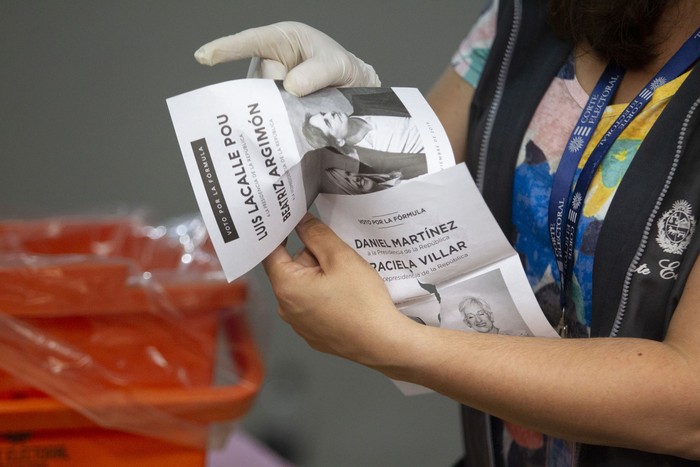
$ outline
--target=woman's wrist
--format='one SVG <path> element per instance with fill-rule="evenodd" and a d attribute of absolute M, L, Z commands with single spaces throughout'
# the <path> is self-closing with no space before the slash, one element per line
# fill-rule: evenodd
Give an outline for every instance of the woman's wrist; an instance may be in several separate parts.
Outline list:
<path fill-rule="evenodd" d="M 430 342 L 435 338 L 434 334 L 440 329 L 420 324 L 403 315 L 401 315 L 393 324 L 382 328 L 390 330 L 383 336 L 373 352 L 365 362 L 360 362 L 380 372 L 393 379 L 413 382 L 420 373 L 420 368 L 426 355 L 430 352 Z"/>

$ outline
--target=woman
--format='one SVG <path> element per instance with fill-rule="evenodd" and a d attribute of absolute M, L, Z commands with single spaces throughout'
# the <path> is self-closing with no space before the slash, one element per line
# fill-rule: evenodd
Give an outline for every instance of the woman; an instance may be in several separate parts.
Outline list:
<path fill-rule="evenodd" d="M 460 301 L 458 309 L 462 317 L 464 324 L 475 331 L 483 333 L 499 333 L 499 328 L 495 326 L 493 314 L 489 304 L 483 298 L 470 296 Z"/>
<path fill-rule="evenodd" d="M 511 461 L 543 465 L 685 465 L 700 459 L 700 292 L 699 239 L 693 235 L 700 194 L 697 127 L 700 102 L 700 76 L 692 71 L 697 60 L 700 11 L 694 0 L 577 0 L 541 1 L 503 0 L 490 8 L 450 67 L 443 74 L 428 97 L 448 133 L 458 161 L 466 160 L 500 226 L 513 239 L 543 310 L 566 338 L 560 340 L 458 332 L 419 325 L 398 313 L 375 272 L 319 221 L 307 216 L 297 228 L 306 248 L 294 258 L 280 247 L 264 263 L 280 304 L 280 313 L 314 348 L 362 363 L 392 377 L 424 385 L 463 403 L 467 451 L 464 465 L 501 465 Z M 321 87 L 378 83 L 372 69 L 323 34 L 296 23 L 248 31 L 207 45 L 197 53 L 200 61 L 209 63 L 255 55 L 268 59 L 266 70 L 285 71 L 285 88 L 300 95 Z"/>

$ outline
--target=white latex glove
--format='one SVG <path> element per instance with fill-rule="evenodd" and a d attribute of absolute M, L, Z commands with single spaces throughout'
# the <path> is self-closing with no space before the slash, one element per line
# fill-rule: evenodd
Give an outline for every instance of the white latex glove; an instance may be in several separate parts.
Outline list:
<path fill-rule="evenodd" d="M 350 86 L 371 87 L 380 86 L 380 81 L 372 66 L 363 62 L 327 35 L 307 25 L 296 22 L 282 22 L 266 26 L 249 29 L 233 35 L 217 39 L 204 45 L 195 52 L 195 58 L 199 63 L 211 66 L 220 63 L 247 58 L 253 58 L 249 72 L 249 76 L 284 80 L 284 88 L 293 95 L 302 96 L 323 88 L 331 86 L 345 87 Z M 263 60 L 255 60 L 258 56 Z"/>

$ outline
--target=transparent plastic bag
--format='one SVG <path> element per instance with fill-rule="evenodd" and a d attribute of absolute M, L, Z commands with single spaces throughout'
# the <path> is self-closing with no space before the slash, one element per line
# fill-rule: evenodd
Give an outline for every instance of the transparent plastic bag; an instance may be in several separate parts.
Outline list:
<path fill-rule="evenodd" d="M 200 448 L 219 444 L 212 434 L 215 425 L 240 419 L 250 408 L 263 380 L 263 365 L 253 331 L 256 313 L 250 311 L 251 303 L 261 304 L 251 293 L 256 289 L 251 276 L 227 284 L 199 217 L 180 218 L 163 225 L 150 226 L 132 216 L 118 218 L 70 217 L 24 221 L 0 221 L 0 433 L 96 426 L 145 435 Z"/>

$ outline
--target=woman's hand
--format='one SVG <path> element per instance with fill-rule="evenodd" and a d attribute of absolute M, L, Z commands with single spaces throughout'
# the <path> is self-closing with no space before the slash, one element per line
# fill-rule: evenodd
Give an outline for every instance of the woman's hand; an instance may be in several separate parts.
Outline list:
<path fill-rule="evenodd" d="M 284 88 L 293 95 L 302 96 L 329 86 L 357 86 L 372 87 L 381 85 L 379 79 L 372 66 L 366 64 L 327 35 L 305 24 L 294 22 L 282 22 L 266 26 L 245 30 L 237 34 L 217 39 L 204 45 L 194 53 L 198 63 L 210 65 L 247 58 L 261 57 L 261 61 L 254 60 L 249 76 L 284 80 Z"/>
<path fill-rule="evenodd" d="M 381 278 L 371 266 L 320 221 L 307 214 L 297 227 L 297 234 L 306 247 L 293 258 L 282 245 L 273 251 L 263 263 L 279 302 L 279 314 L 315 349 L 347 358 L 378 369 L 393 364 L 392 360 L 398 357 L 403 339 L 418 325 L 400 313 L 394 305 Z"/>

